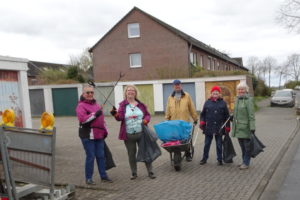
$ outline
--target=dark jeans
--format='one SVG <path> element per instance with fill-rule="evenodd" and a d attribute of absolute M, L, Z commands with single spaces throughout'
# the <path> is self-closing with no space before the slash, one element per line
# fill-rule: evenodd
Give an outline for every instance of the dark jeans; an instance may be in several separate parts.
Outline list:
<path fill-rule="evenodd" d="M 251 165 L 250 164 L 251 156 L 250 154 L 251 154 L 250 150 L 251 152 L 250 145 L 250 139 L 238 138 L 239 143 L 242 151 L 242 155 L 243 163 L 244 164 L 247 166 Z"/>
<path fill-rule="evenodd" d="M 132 174 L 137 174 L 137 163 L 136 158 L 137 150 L 137 146 L 141 137 L 142 132 L 134 134 L 127 134 L 127 137 L 128 139 L 124 141 L 128 154 L 130 167 L 131 169 Z M 152 163 L 145 163 L 148 173 L 152 172 Z"/>
<path fill-rule="evenodd" d="M 213 137 L 213 135 L 205 135 L 205 144 L 204 148 L 203 157 L 202 159 L 207 160 L 209 157 L 209 152 L 211 144 Z M 222 161 L 222 136 L 220 135 L 215 135 L 216 147 L 217 155 L 217 159 L 218 161 Z"/>
<path fill-rule="evenodd" d="M 86 153 L 85 168 L 85 176 L 86 180 L 88 179 L 92 179 L 94 168 L 94 163 L 95 157 L 97 164 L 99 173 L 101 178 L 107 178 L 107 176 L 105 168 L 105 164 L 104 147 L 104 141 L 103 139 L 91 140 L 87 138 L 82 138 L 81 140 Z"/>

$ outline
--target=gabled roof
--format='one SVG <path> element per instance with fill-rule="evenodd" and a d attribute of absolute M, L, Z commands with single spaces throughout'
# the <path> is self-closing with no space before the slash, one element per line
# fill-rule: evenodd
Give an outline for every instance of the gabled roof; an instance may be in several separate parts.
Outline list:
<path fill-rule="evenodd" d="M 49 68 L 58 70 L 59 69 L 66 70 L 69 65 L 61 64 L 51 63 L 35 61 L 28 61 L 28 68 L 27 75 L 30 76 L 36 76 L 45 68 Z"/>
<path fill-rule="evenodd" d="M 202 42 L 183 32 L 171 26 L 151 15 L 136 7 L 135 7 L 129 11 L 122 19 L 105 34 L 94 46 L 89 49 L 89 52 L 92 52 L 95 47 L 119 24 L 131 13 L 135 10 L 140 12 L 152 19 L 152 20 L 156 22 L 175 34 L 189 43 L 193 46 L 198 48 L 208 53 L 232 63 L 248 71 L 248 69 L 242 66 L 240 62 L 236 60 L 231 58 L 227 55 L 209 46 Z"/>

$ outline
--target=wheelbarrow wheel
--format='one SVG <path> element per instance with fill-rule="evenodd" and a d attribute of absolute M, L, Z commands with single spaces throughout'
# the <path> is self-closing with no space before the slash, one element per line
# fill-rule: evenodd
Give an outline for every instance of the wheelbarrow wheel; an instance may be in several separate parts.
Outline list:
<path fill-rule="evenodd" d="M 174 167 L 176 171 L 180 171 L 181 169 L 181 160 L 182 160 L 181 156 L 181 152 L 174 152 Z"/>

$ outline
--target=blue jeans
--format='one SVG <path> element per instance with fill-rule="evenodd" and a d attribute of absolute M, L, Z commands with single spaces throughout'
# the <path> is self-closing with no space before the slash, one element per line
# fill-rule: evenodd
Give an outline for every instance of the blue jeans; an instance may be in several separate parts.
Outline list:
<path fill-rule="evenodd" d="M 250 145 L 250 139 L 238 138 L 239 143 L 241 148 L 242 154 L 243 164 L 246 164 L 244 165 L 249 166 L 250 164 L 251 157 L 250 152 L 251 154 L 250 150 L 251 152 Z"/>
<path fill-rule="evenodd" d="M 82 143 L 85 151 L 86 152 L 85 169 L 85 176 L 86 180 L 88 179 L 92 179 L 94 168 L 94 163 L 95 157 L 97 164 L 99 173 L 101 178 L 107 178 L 107 176 L 105 168 L 105 162 L 104 145 L 104 141 L 103 139 L 91 140 L 87 138 L 81 138 Z"/>
<path fill-rule="evenodd" d="M 209 158 L 209 152 L 211 144 L 213 137 L 213 135 L 205 135 L 205 143 L 203 155 L 203 159 L 206 160 Z M 216 147 L 217 155 L 217 159 L 218 161 L 222 161 L 222 136 L 220 135 L 215 135 Z"/>

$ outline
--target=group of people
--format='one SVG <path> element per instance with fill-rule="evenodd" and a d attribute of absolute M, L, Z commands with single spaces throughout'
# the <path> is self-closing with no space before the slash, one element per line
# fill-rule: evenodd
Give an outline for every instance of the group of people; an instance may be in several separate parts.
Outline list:
<path fill-rule="evenodd" d="M 245 83 L 241 82 L 237 87 L 237 95 L 234 108 L 233 115 L 230 115 L 226 102 L 222 98 L 220 86 L 212 86 L 210 98 L 205 103 L 201 112 L 199 126 L 205 136 L 205 141 L 202 159 L 201 158 L 200 165 L 206 164 L 209 157 L 209 150 L 214 136 L 215 138 L 218 165 L 223 165 L 222 152 L 222 136 L 231 132 L 232 136 L 238 138 L 242 153 L 242 162 L 239 167 L 241 170 L 248 169 L 250 164 L 250 135 L 255 132 L 255 119 L 253 101 L 248 92 L 249 88 Z M 86 154 L 85 167 L 85 173 L 86 183 L 91 185 L 95 184 L 92 178 L 94 169 L 94 160 L 96 159 L 100 176 L 103 182 L 113 182 L 108 176 L 105 169 L 105 161 L 106 163 L 104 148 L 105 142 L 108 132 L 105 124 L 103 112 L 101 107 L 94 98 L 94 88 L 91 86 L 86 86 L 83 90 L 80 100 L 76 109 L 77 116 L 79 121 L 79 136 L 83 145 Z M 128 154 L 129 164 L 131 171 L 131 180 L 138 178 L 137 169 L 137 161 L 136 157 L 138 144 L 142 136 L 143 132 L 142 126 L 147 125 L 150 121 L 151 117 L 147 109 L 147 106 L 138 99 L 138 89 L 133 85 L 129 85 L 124 88 L 124 100 L 120 102 L 117 110 L 114 106 L 110 113 L 116 120 L 121 122 L 119 134 L 119 139 L 123 140 Z M 183 120 L 189 122 L 193 120 L 194 125 L 198 125 L 198 116 L 194 104 L 190 95 L 182 89 L 182 84 L 180 80 L 173 80 L 173 91 L 168 99 L 165 116 L 165 120 Z M 152 163 L 145 162 L 149 178 L 153 179 L 156 178 L 152 168 Z M 193 161 L 189 151 L 185 152 L 186 161 Z M 230 120 L 232 123 L 232 129 L 230 125 Z"/>

